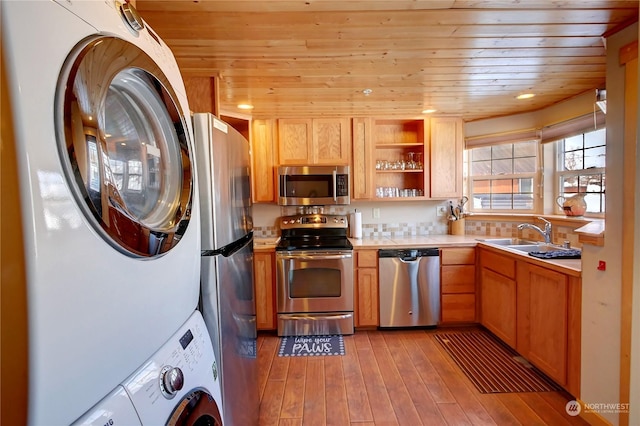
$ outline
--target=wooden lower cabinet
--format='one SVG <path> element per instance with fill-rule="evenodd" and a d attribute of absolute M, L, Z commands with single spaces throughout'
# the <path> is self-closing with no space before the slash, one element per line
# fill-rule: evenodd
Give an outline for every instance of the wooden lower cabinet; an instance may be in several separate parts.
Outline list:
<path fill-rule="evenodd" d="M 481 324 L 483 325 L 511 347 L 515 348 L 516 344 L 516 282 L 512 279 L 499 274 L 487 268 L 483 267 L 481 271 L 481 292 L 482 296 L 481 309 L 482 314 Z"/>
<path fill-rule="evenodd" d="M 480 249 L 480 275 L 481 323 L 497 336 L 575 397 L 580 398 L 581 354 L 581 278 L 576 276 L 527 262 L 508 255 L 504 255 L 485 249 Z"/>
<path fill-rule="evenodd" d="M 378 254 L 377 250 L 357 250 L 354 252 L 356 257 L 355 280 L 355 323 L 356 327 L 375 327 L 379 325 L 379 315 L 378 270 Z"/>
<path fill-rule="evenodd" d="M 277 327 L 276 319 L 275 274 L 275 251 L 254 251 L 254 286 L 256 305 L 256 322 L 258 330 L 275 330 Z"/>
<path fill-rule="evenodd" d="M 523 262 L 518 262 L 518 335 L 517 350 L 556 382 L 566 388 L 576 396 L 579 391 L 580 339 L 580 280 L 562 273 Z"/>
<path fill-rule="evenodd" d="M 441 261 L 441 324 L 464 323 L 471 323 L 476 321 L 476 284 L 475 247 L 457 247 L 455 248 L 443 248 L 440 253 Z"/>

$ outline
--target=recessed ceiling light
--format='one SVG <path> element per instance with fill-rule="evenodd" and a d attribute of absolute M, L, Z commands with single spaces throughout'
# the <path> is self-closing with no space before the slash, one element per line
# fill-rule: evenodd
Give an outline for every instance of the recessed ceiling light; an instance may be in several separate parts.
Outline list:
<path fill-rule="evenodd" d="M 525 99 L 529 99 L 535 96 L 535 94 L 533 93 L 524 93 L 517 96 L 516 95 L 516 99 L 522 100 Z"/>
<path fill-rule="evenodd" d="M 237 108 L 244 110 L 249 110 L 254 108 L 254 106 L 250 104 L 239 104 L 238 103 Z"/>
<path fill-rule="evenodd" d="M 372 89 L 368 88 L 367 88 L 363 90 L 362 89 L 362 93 L 366 96 L 368 96 L 372 93 Z"/>
<path fill-rule="evenodd" d="M 424 114 L 429 114 L 433 113 L 437 111 L 437 109 L 430 107 L 425 109 L 421 112 Z"/>

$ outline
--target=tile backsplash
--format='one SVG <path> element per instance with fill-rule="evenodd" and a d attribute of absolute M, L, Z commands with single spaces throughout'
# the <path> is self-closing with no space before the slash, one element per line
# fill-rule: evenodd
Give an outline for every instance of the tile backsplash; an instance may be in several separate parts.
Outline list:
<path fill-rule="evenodd" d="M 383 204 L 364 204 L 360 203 L 357 207 L 359 211 L 367 212 L 363 216 L 364 220 L 362 226 L 363 238 L 395 238 L 432 235 L 443 235 L 449 233 L 447 219 L 435 215 L 437 203 L 432 203 L 424 205 L 408 204 L 401 207 L 394 206 L 390 207 Z M 470 216 L 465 217 L 465 234 L 473 236 L 500 237 L 517 237 L 531 240 L 542 241 L 542 236 L 533 230 L 526 229 L 521 231 L 516 228 L 522 222 L 539 223 L 530 217 L 512 217 L 504 216 L 498 217 L 494 220 L 484 215 L 481 219 Z M 280 234 L 278 223 L 278 216 L 296 214 L 296 208 L 258 205 L 254 207 L 255 225 L 253 229 L 255 238 L 277 238 Z M 582 247 L 574 230 L 587 222 L 578 222 L 574 224 L 564 221 L 559 221 L 553 224 L 552 237 L 552 243 L 560 244 L 569 241 L 572 247 Z M 325 213 L 332 214 L 348 214 L 355 206 L 332 206 L 326 207 Z M 382 205 L 382 218 L 377 220 L 371 218 L 368 211 Z M 386 221 L 387 218 L 396 218 L 398 221 Z M 411 221 L 414 217 L 422 220 L 415 222 Z"/>

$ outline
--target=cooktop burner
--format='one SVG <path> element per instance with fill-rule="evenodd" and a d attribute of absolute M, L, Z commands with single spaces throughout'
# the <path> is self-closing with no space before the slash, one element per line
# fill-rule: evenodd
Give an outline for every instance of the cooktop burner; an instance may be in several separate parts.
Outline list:
<path fill-rule="evenodd" d="M 276 248 L 277 251 L 305 250 L 350 250 L 354 249 L 347 237 L 348 222 L 345 215 L 337 215 L 312 214 L 310 215 L 299 215 L 280 217 L 281 238 Z"/>
<path fill-rule="evenodd" d="M 310 238 L 300 237 L 295 237 L 291 238 L 282 238 L 276 247 L 276 251 L 308 250 L 352 250 L 353 246 L 346 237 L 331 238 L 331 237 Z"/>

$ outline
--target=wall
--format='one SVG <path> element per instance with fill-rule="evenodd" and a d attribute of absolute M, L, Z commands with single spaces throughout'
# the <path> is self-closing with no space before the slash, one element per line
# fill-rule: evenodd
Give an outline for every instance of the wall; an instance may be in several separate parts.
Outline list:
<path fill-rule="evenodd" d="M 640 325 L 640 290 L 640 268 L 636 267 L 634 271 L 633 286 L 633 305 L 632 324 L 637 325 L 632 329 L 631 358 L 631 372 L 630 401 L 636 401 L 630 408 L 629 424 L 635 425 L 640 424 L 640 390 Z M 635 196 L 634 243 L 634 253 L 640 253 L 640 197 Z M 635 168 L 636 173 L 635 182 L 635 189 L 640 188 L 640 155 L 636 155 Z M 638 99 L 640 99 L 640 71 L 638 74 Z M 638 114 L 636 123 L 640 123 L 640 108 L 638 108 Z M 640 41 L 640 26 L 638 29 L 638 38 Z M 636 140 L 636 150 L 638 150 L 638 140 Z M 637 128 L 636 135 L 640 133 Z"/>
<path fill-rule="evenodd" d="M 621 292 L 621 243 L 623 230 L 622 213 L 619 207 L 622 203 L 623 163 L 623 135 L 624 69 L 618 65 L 618 53 L 619 49 L 637 38 L 638 28 L 637 24 L 607 38 L 607 153 L 606 168 L 607 172 L 606 227 L 604 247 L 588 246 L 583 247 L 582 296 L 582 372 L 581 399 L 586 403 L 619 403 Z M 618 413 L 601 413 L 599 414 L 614 425 L 618 425 Z M 600 271 L 595 268 L 600 259 L 606 262 L 607 271 Z"/>

